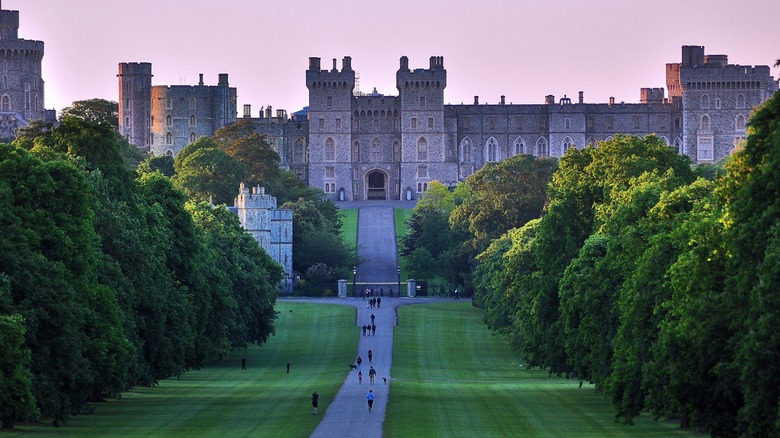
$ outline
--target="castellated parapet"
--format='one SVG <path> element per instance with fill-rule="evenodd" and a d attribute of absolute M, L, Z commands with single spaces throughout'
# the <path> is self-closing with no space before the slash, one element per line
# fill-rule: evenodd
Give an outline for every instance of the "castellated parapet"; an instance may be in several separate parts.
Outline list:
<path fill-rule="evenodd" d="M 292 276 L 292 210 L 286 209 L 277 209 L 277 202 L 276 198 L 265 193 L 265 188 L 257 186 L 250 189 L 241 183 L 238 195 L 235 199 L 234 205 L 240 222 L 246 230 L 275 261 L 281 265 L 288 276 Z"/>

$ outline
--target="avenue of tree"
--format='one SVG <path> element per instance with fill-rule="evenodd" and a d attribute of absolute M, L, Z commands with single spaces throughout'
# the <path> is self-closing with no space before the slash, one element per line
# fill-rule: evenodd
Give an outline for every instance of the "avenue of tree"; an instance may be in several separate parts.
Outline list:
<path fill-rule="evenodd" d="M 443 277 L 451 284 L 473 293 L 475 305 L 484 309 L 485 323 L 519 350 L 529 365 L 591 384 L 611 400 L 618 420 L 628 422 L 646 411 L 657 418 L 680 418 L 681 426 L 718 436 L 780 436 L 780 339 L 777 335 L 780 320 L 780 106 L 780 92 L 753 112 L 747 139 L 724 164 L 692 167 L 690 161 L 655 137 L 619 136 L 594 148 L 571 149 L 559 160 L 519 156 L 485 167 L 451 191 L 440 184 L 432 184 L 407 222 L 409 232 L 400 245 L 415 278 Z"/>
<path fill-rule="evenodd" d="M 135 385 L 149 385 L 224 358 L 230 350 L 265 342 L 274 332 L 274 307 L 283 271 L 242 228 L 236 215 L 226 208 L 237 194 L 239 183 L 264 186 L 294 213 L 294 268 L 303 274 L 315 266 L 315 282 L 327 282 L 355 264 L 354 250 L 343 243 L 339 236 L 341 222 L 335 205 L 278 166 L 279 156 L 243 122 L 218 131 L 214 138 L 201 138 L 173 157 L 146 157 L 116 132 L 116 103 L 95 100 L 78 102 L 65 110 L 58 126 L 36 121 L 20 133 L 13 144 L 0 144 L 0 376 L 0 418 L 5 429 L 20 421 L 45 420 L 59 424 L 73 415 L 89 412 L 89 403 L 116 396 Z"/>

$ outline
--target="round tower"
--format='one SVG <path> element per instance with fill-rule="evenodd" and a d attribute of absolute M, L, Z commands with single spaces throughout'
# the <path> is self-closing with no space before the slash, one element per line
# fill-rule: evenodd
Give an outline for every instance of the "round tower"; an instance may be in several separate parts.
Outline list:
<path fill-rule="evenodd" d="M 18 39 L 19 11 L 3 10 L 0 13 L 0 111 L 18 113 L 28 121 L 44 119 L 44 83 L 41 76 L 44 45 L 42 41 Z"/>
<path fill-rule="evenodd" d="M 119 78 L 119 107 L 118 111 L 119 121 L 119 131 L 131 144 L 146 151 L 150 151 L 150 141 L 152 74 L 152 68 L 151 63 L 120 63 L 117 77 Z"/>

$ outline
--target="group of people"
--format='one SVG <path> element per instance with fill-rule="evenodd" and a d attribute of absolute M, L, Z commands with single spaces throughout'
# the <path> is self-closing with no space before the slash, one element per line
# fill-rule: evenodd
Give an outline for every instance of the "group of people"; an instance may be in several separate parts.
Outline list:
<path fill-rule="evenodd" d="M 372 323 L 370 324 L 365 324 L 361 327 L 363 336 L 370 335 L 375 335 L 376 333 L 376 325 Z"/>
<path fill-rule="evenodd" d="M 371 298 L 366 301 L 366 308 L 377 308 L 381 307 L 381 301 L 382 301 L 381 297 L 373 297 L 375 298 Z"/>

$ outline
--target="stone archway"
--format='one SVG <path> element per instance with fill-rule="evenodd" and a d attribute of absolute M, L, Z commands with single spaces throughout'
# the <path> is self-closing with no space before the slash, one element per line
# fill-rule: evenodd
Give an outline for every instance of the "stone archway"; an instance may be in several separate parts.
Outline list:
<path fill-rule="evenodd" d="M 366 175 L 366 179 L 367 195 L 366 199 L 371 200 L 387 200 L 387 194 L 388 178 L 386 172 L 376 169 L 369 171 Z"/>

